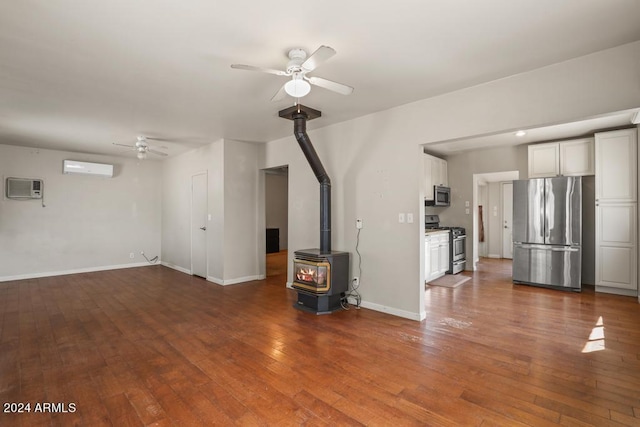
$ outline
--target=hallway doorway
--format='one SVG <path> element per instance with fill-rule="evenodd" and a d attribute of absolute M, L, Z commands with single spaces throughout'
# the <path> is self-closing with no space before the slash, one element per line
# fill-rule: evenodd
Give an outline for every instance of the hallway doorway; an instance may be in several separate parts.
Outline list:
<path fill-rule="evenodd" d="M 284 166 L 275 168 L 265 169 L 265 255 L 266 259 L 265 264 L 265 273 L 266 277 L 279 275 L 283 275 L 286 283 L 288 248 L 288 166 Z"/>

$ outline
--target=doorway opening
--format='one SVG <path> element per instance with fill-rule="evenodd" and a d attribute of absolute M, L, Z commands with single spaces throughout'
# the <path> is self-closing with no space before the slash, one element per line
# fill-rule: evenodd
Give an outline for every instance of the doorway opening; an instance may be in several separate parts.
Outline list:
<path fill-rule="evenodd" d="M 288 259 L 288 166 L 282 166 L 264 170 L 265 220 L 265 278 L 282 277 L 286 283 Z"/>
<path fill-rule="evenodd" d="M 519 179 L 519 171 L 507 171 L 473 175 L 473 181 L 474 188 L 473 195 L 474 215 L 473 240 L 473 271 L 477 270 L 477 264 L 481 258 L 512 259 L 512 181 Z"/>

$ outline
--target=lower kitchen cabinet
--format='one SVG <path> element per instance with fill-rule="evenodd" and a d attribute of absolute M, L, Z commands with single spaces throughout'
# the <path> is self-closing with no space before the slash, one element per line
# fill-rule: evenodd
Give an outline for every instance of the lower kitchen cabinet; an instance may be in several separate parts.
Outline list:
<path fill-rule="evenodd" d="M 600 203 L 596 208 L 596 291 L 635 296 L 637 292 L 636 270 L 637 266 L 636 243 L 636 224 L 637 208 L 635 203 L 604 204 Z"/>
<path fill-rule="evenodd" d="M 449 249 L 449 231 L 441 231 L 443 232 L 429 233 L 425 235 L 425 281 L 428 282 L 436 279 L 444 275 L 449 268 Z"/>

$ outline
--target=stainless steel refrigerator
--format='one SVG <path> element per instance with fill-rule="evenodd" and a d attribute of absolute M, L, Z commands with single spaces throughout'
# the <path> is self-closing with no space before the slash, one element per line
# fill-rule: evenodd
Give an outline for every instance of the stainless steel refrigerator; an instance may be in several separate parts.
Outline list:
<path fill-rule="evenodd" d="M 581 247 L 582 225 L 582 182 L 580 177 L 557 177 L 525 180 L 517 180 L 513 183 L 513 282 L 517 283 L 577 291 L 581 291 L 581 262 L 582 254 Z"/>

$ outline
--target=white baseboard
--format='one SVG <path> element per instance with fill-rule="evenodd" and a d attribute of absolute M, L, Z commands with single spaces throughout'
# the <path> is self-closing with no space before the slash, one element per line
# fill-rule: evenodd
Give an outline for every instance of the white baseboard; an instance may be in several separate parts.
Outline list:
<path fill-rule="evenodd" d="M 217 278 L 212 276 L 207 276 L 206 280 L 219 285 L 223 285 L 225 280 Z"/>
<path fill-rule="evenodd" d="M 488 253 L 487 258 L 490 258 L 499 259 L 503 257 L 499 254 L 489 254 Z"/>
<path fill-rule="evenodd" d="M 207 280 L 217 284 L 225 286 L 230 285 L 242 283 L 252 281 L 265 279 L 265 275 L 255 275 L 253 276 L 247 276 L 233 279 L 229 279 L 225 280 L 211 276 L 207 276 Z"/>
<path fill-rule="evenodd" d="M 632 297 L 638 296 L 638 291 L 633 289 L 625 289 L 617 288 L 602 286 L 597 286 L 596 284 L 595 289 L 596 292 L 613 294 L 625 296 L 634 296 Z"/>
<path fill-rule="evenodd" d="M 292 284 L 292 282 L 286 282 L 286 287 L 290 289 L 293 289 Z"/>
<path fill-rule="evenodd" d="M 173 264 L 166 262 L 162 262 L 161 264 L 166 267 L 179 271 L 183 273 L 191 275 L 191 271 L 190 270 Z"/>
<path fill-rule="evenodd" d="M 147 262 L 141 262 L 137 263 L 114 265 L 91 267 L 77 269 L 58 271 L 50 272 L 34 273 L 11 276 L 0 276 L 0 282 L 30 279 L 65 275 L 83 273 L 103 271 L 121 269 L 156 265 L 158 264 L 150 264 Z"/>
<path fill-rule="evenodd" d="M 365 301 L 361 301 L 361 307 L 369 309 L 376 311 L 385 313 L 412 320 L 421 321 L 426 318 L 426 312 L 416 313 L 385 306 Z"/>

